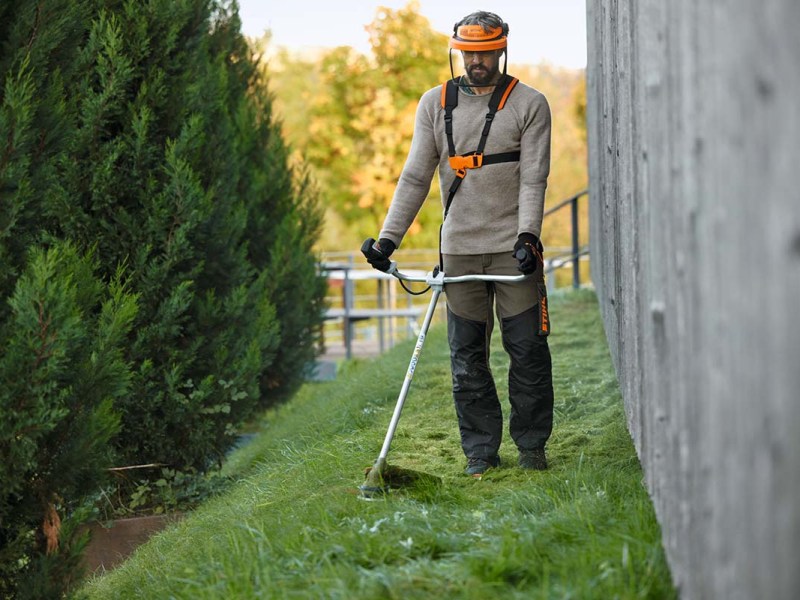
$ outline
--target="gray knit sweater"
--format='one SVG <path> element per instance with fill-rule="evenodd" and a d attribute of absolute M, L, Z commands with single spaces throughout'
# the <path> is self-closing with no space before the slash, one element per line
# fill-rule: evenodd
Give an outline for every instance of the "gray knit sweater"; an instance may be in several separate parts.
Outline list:
<path fill-rule="evenodd" d="M 550 161 L 550 111 L 546 98 L 538 91 L 519 82 L 512 91 L 503 109 L 497 112 L 483 154 L 521 151 L 520 162 L 499 163 L 469 170 L 453 201 L 443 229 L 442 252 L 446 254 L 479 254 L 512 251 L 519 233 L 528 232 L 540 237 L 546 186 Z M 398 247 L 428 194 L 435 170 L 438 166 L 443 206 L 455 173 L 449 166 L 447 140 L 444 128 L 444 110 L 441 105 L 441 85 L 423 94 L 418 106 L 411 148 L 379 237 L 391 239 Z M 457 154 L 466 154 L 476 150 L 484 124 L 491 94 L 471 95 L 462 90 L 459 94 L 459 102 L 453 113 L 453 134 Z"/>

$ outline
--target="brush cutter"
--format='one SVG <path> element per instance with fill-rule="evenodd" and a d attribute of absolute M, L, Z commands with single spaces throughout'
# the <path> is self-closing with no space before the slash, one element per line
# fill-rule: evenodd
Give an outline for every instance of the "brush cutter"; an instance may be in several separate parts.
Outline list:
<path fill-rule="evenodd" d="M 387 272 L 403 282 L 424 282 L 433 291 L 408 368 L 379 456 L 367 474 L 365 482 L 359 487 L 363 499 L 375 499 L 383 496 L 388 490 L 387 481 L 387 457 L 400 417 L 432 318 L 440 295 L 446 283 L 459 283 L 473 281 L 496 282 L 520 282 L 530 277 L 530 275 L 509 276 L 471 275 L 448 277 L 437 266 L 424 277 L 414 277 L 405 275 L 397 270 L 397 262 L 391 261 Z"/>

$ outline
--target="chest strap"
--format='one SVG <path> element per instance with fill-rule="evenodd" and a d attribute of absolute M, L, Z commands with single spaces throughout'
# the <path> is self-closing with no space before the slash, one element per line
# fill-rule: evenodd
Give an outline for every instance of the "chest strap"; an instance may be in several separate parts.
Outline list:
<path fill-rule="evenodd" d="M 479 168 L 485 165 L 520 161 L 520 151 L 491 154 L 487 156 L 483 154 L 490 129 L 496 113 L 504 107 L 511 92 L 519 80 L 508 75 L 503 75 L 501 81 L 495 88 L 489 101 L 488 110 L 478 146 L 476 150 L 470 153 L 462 155 L 457 155 L 453 135 L 453 110 L 458 106 L 459 86 L 460 77 L 455 80 L 448 80 L 442 87 L 442 93 L 441 104 L 445 112 L 445 129 L 448 145 L 449 163 L 456 175 L 450 187 L 447 200 L 445 205 L 444 218 L 447 217 L 452 201 L 458 189 L 468 170 Z"/>

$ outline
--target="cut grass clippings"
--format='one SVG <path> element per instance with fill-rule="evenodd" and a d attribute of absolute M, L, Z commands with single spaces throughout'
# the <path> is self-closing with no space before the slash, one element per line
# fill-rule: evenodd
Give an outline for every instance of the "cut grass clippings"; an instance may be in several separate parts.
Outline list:
<path fill-rule="evenodd" d="M 231 457 L 226 469 L 240 478 L 233 487 L 139 549 L 133 557 L 116 570 L 87 584 L 79 596 L 95 599 L 124 598 L 526 598 L 675 598 L 661 545 L 660 532 L 625 423 L 619 392 L 604 336 L 594 292 L 583 290 L 556 294 L 550 299 L 554 332 L 550 338 L 554 369 L 556 408 L 554 433 L 548 446 L 549 471 L 527 472 L 516 467 L 516 451 L 507 433 L 500 453 L 504 465 L 475 480 L 463 474 L 464 460 L 451 395 L 446 329 L 438 325 L 428 336 L 389 457 L 390 464 L 425 474 L 378 502 L 362 501 L 355 492 L 380 449 L 414 344 L 405 342 L 377 360 L 345 362 L 335 382 L 306 385 L 290 403 L 264 415 L 262 434 Z M 507 360 L 496 331 L 491 362 L 507 421 Z"/>

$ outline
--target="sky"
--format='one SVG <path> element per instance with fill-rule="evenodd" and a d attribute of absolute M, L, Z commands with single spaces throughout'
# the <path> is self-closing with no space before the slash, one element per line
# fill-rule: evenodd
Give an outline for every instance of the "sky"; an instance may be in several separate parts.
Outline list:
<path fill-rule="evenodd" d="M 586 68 L 586 15 L 585 0 L 497 0 L 476 4 L 471 0 L 458 4 L 450 0 L 419 0 L 420 13 L 429 19 L 433 28 L 448 35 L 452 35 L 453 24 L 464 16 L 478 10 L 495 12 L 509 24 L 508 54 L 510 63 L 537 64 L 543 62 L 570 68 Z M 386 0 L 375 2 L 368 0 L 287 0 L 280 2 L 265 0 L 239 0 L 243 34 L 252 37 L 261 37 L 266 30 L 272 30 L 272 44 L 296 51 L 302 51 L 349 45 L 363 53 L 369 52 L 368 36 L 364 27 L 373 20 L 379 5 L 398 10 L 407 4 L 408 0 Z"/>

